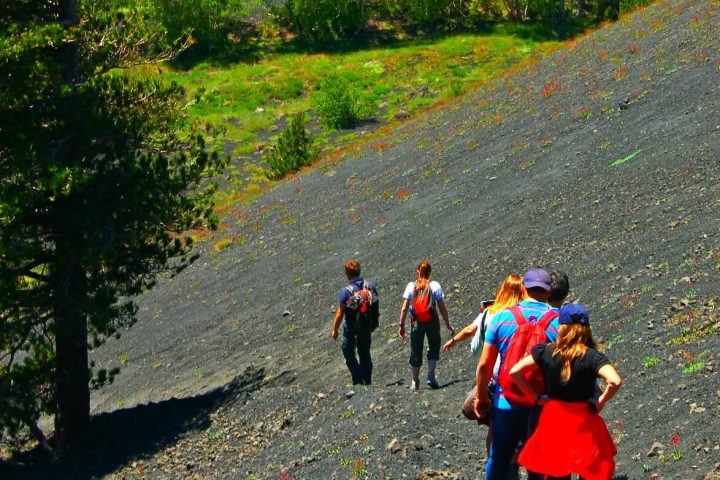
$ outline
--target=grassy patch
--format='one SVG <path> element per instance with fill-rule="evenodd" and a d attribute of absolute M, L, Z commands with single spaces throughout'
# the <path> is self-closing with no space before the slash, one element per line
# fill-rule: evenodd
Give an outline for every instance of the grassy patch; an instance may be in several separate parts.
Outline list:
<path fill-rule="evenodd" d="M 252 62 L 239 61 L 218 66 L 202 62 L 187 70 L 175 70 L 169 65 L 161 67 L 161 76 L 185 86 L 192 102 L 188 113 L 199 121 L 226 125 L 226 139 L 237 141 L 241 139 L 252 141 L 255 137 L 254 133 L 273 124 L 280 115 L 310 110 L 309 98 L 326 76 L 340 74 L 374 104 L 388 103 L 387 119 L 398 109 L 411 110 L 431 104 L 438 100 L 467 91 L 472 84 L 486 79 L 514 63 L 535 53 L 549 50 L 560 43 L 553 41 L 536 41 L 508 31 L 490 34 L 458 34 L 441 38 L 395 42 L 390 46 L 326 53 L 315 53 L 271 51 L 252 58 Z"/>

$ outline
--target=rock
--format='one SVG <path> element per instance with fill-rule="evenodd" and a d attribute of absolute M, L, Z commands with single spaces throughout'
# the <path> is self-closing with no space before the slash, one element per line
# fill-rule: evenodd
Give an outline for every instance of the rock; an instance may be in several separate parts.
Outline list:
<path fill-rule="evenodd" d="M 652 445 L 650 449 L 646 454 L 646 457 L 658 456 L 659 455 L 664 451 L 664 445 L 661 443 L 656 441 Z"/>
<path fill-rule="evenodd" d="M 404 119 L 408 118 L 410 115 L 407 111 L 401 109 L 401 110 L 396 111 L 394 115 L 395 119 L 401 120 Z"/>
<path fill-rule="evenodd" d="M 397 439 L 398 438 L 393 438 L 388 444 L 385 449 L 389 450 L 392 454 L 395 454 L 402 450 L 402 447 L 400 443 Z"/>
<path fill-rule="evenodd" d="M 255 110 L 256 115 L 257 114 L 260 114 L 264 112 L 265 110 L 265 109 L 261 107 L 257 107 Z"/>
<path fill-rule="evenodd" d="M 356 392 L 353 390 L 349 390 L 345 395 L 348 400 L 354 396 L 355 396 Z"/>

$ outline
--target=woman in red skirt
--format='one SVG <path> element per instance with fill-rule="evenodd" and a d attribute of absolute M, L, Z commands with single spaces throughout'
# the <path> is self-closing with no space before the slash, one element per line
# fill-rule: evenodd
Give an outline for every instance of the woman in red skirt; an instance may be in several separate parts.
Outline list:
<path fill-rule="evenodd" d="M 615 395 L 621 384 L 620 376 L 605 355 L 597 350 L 597 346 L 593 340 L 587 310 L 578 304 L 567 304 L 560 309 L 558 338 L 555 343 L 535 345 L 531 353 L 511 368 L 510 374 L 521 389 L 543 407 L 537 428 L 523 448 L 518 461 L 530 471 L 545 474 L 547 479 L 570 479 L 571 473 L 576 473 L 586 480 L 609 480 L 614 472 L 616 448 L 600 413 L 607 402 Z M 539 368 L 544 374 L 546 395 L 541 397 L 542 392 L 536 392 L 523 376 L 523 372 Z M 595 395 L 597 378 L 603 379 L 607 385 L 604 391 L 596 400 Z"/>

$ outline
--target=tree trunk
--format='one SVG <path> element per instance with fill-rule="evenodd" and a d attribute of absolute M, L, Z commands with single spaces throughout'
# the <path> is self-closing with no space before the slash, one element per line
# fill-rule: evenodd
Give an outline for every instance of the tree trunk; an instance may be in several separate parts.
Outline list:
<path fill-rule="evenodd" d="M 55 432 L 56 448 L 61 452 L 78 444 L 89 426 L 90 401 L 87 337 L 88 333 L 86 317 L 77 306 L 76 301 L 84 296 L 85 282 L 83 272 L 77 267 L 64 274 L 61 280 L 60 297 L 55 309 L 56 373 L 57 410 L 55 418 Z"/>
<path fill-rule="evenodd" d="M 55 418 L 55 440 L 57 451 L 62 452 L 78 444 L 85 433 L 89 424 L 90 400 L 87 339 L 88 335 L 87 318 L 81 306 L 84 302 L 86 291 L 86 278 L 81 266 L 71 264 L 58 265 L 54 280 L 56 296 L 54 310 L 56 358 L 56 382 L 57 410 Z M 74 89 L 79 82 L 78 61 L 78 45 L 72 41 L 65 44 L 60 53 L 60 58 L 63 80 Z M 77 0 L 58 0 L 59 13 L 58 22 L 68 28 L 78 25 Z M 71 237 L 57 241 L 56 252 L 58 258 L 70 261 L 76 256 L 74 250 L 77 246 Z M 64 154 L 71 156 L 80 154 L 71 146 L 66 146 Z M 73 116 L 72 102 L 68 102 L 65 113 L 69 118 Z"/>

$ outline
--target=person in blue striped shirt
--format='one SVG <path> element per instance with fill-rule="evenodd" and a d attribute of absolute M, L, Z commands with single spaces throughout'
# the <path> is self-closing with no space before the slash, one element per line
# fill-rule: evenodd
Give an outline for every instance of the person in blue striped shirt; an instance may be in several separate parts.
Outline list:
<path fill-rule="evenodd" d="M 487 328 L 482 352 L 477 369 L 477 394 L 475 402 L 475 409 L 478 414 L 489 409 L 491 413 L 491 441 L 489 457 L 485 467 L 485 480 L 506 480 L 517 476 L 517 465 L 512 462 L 517 447 L 528 435 L 531 408 L 523 408 L 512 406 L 503 395 L 499 384 L 491 401 L 486 392 L 498 355 L 502 365 L 511 340 L 518 327 L 516 320 L 508 309 L 495 315 Z M 547 271 L 534 267 L 523 276 L 523 285 L 526 291 L 525 297 L 518 305 L 527 322 L 536 323 L 551 308 L 548 303 L 551 287 L 551 278 Z M 547 341 L 552 342 L 557 338 L 558 320 L 554 318 L 546 331 Z M 529 479 L 540 478 L 529 473 Z"/>

